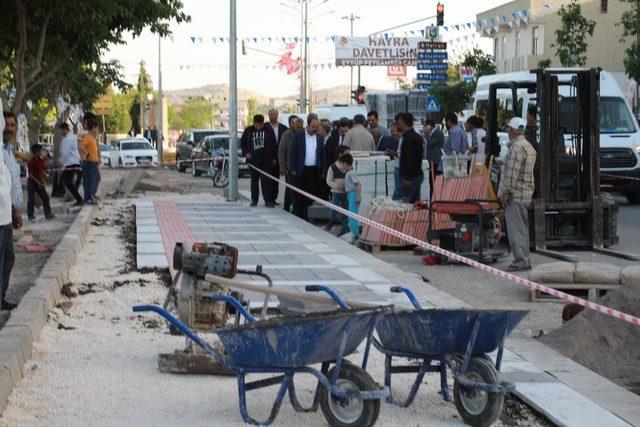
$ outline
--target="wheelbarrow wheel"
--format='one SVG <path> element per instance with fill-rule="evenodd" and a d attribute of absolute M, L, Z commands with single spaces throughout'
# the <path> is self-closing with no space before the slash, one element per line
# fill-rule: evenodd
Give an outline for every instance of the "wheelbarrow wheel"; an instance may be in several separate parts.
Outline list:
<path fill-rule="evenodd" d="M 320 406 L 324 416 L 330 426 L 343 427 L 368 427 L 373 425 L 376 421 L 378 417 L 380 409 L 380 399 L 370 400 L 351 399 L 347 402 L 342 402 L 334 396 L 331 393 L 326 387 L 320 385 Z M 379 388 L 377 383 L 372 379 L 368 373 L 357 366 L 350 363 L 343 363 L 339 373 L 337 384 L 338 387 L 348 392 L 374 391 Z M 327 372 L 327 378 L 332 379 L 335 367 Z"/>
<path fill-rule="evenodd" d="M 479 427 L 490 426 L 497 420 L 503 408 L 504 400 L 504 393 L 494 392 L 490 392 L 474 389 L 469 389 L 462 386 L 456 378 L 453 385 L 454 403 L 459 413 L 466 424 Z M 498 373 L 493 364 L 487 357 L 474 357 L 469 362 L 465 376 L 468 379 L 475 382 L 485 383 L 491 385 L 499 385 L 499 380 Z"/>

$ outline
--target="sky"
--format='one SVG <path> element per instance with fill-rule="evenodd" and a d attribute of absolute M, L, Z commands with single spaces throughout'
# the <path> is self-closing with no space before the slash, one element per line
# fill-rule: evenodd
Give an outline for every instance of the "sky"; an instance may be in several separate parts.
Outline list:
<path fill-rule="evenodd" d="M 310 71 L 311 87 L 317 89 L 350 84 L 350 67 L 327 67 L 335 63 L 333 41 L 326 41 L 325 37 L 350 34 L 349 21 L 341 18 L 352 13 L 360 17 L 354 24 L 354 36 L 366 36 L 374 32 L 435 15 L 437 0 L 311 0 L 309 7 L 309 38 L 320 38 L 309 46 L 310 64 L 325 64 L 325 68 Z M 184 0 L 184 12 L 191 16 L 191 23 L 171 24 L 172 38 L 162 40 L 162 60 L 163 88 L 167 90 L 188 88 L 228 82 L 229 46 L 227 42 L 212 42 L 211 37 L 229 37 L 229 0 Z M 285 47 L 282 41 L 259 40 L 257 44 L 250 40 L 249 46 L 272 54 L 250 50 L 243 56 L 238 41 L 238 86 L 272 97 L 281 97 L 299 93 L 300 81 L 296 75 L 287 75 L 283 69 L 271 69 L 277 62 Z M 300 37 L 301 31 L 300 13 L 295 10 L 298 6 L 297 0 L 237 0 L 238 40 L 249 37 Z M 125 79 L 130 82 L 137 81 L 140 60 L 144 60 L 155 87 L 158 81 L 158 37 L 145 31 L 139 38 L 127 37 L 126 44 L 113 47 L 103 55 L 108 59 L 118 59 L 124 67 Z M 505 3 L 505 0 L 445 1 L 445 25 L 459 24 L 475 20 L 476 14 Z M 396 83 L 388 78 L 386 67 L 361 67 L 361 84 L 371 88 L 393 90 Z M 450 56 L 454 47 L 458 53 L 476 45 L 484 50 L 491 49 L 488 39 L 460 37 L 474 34 L 473 30 L 452 32 L 443 36 L 449 43 Z M 403 36 L 405 31 L 419 31 L 427 25 L 428 21 L 388 31 Z M 416 75 L 415 67 L 408 67 L 409 80 Z"/>

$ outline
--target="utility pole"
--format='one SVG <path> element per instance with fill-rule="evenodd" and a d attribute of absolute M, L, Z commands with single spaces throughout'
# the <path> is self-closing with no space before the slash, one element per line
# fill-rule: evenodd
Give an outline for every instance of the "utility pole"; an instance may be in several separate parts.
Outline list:
<path fill-rule="evenodd" d="M 158 89 L 157 112 L 156 138 L 158 161 L 158 165 L 162 167 L 163 161 L 163 133 L 164 129 L 163 124 L 164 124 L 163 111 L 164 104 L 162 82 L 162 75 L 161 36 L 158 36 Z"/>
<path fill-rule="evenodd" d="M 350 15 L 344 16 L 343 15 L 342 19 L 351 21 L 350 22 L 350 34 L 352 38 L 354 35 L 354 21 L 360 19 L 360 16 L 355 16 L 352 12 Z M 350 82 L 350 91 L 354 91 L 353 82 L 354 78 L 353 71 L 353 66 L 350 66 L 350 71 L 351 75 Z M 360 80 L 358 76 L 358 85 Z M 358 72 L 360 69 L 360 67 L 358 67 Z"/>
<path fill-rule="evenodd" d="M 308 0 L 301 0 L 304 2 L 303 9 L 303 34 L 304 52 L 302 72 L 302 85 L 301 98 L 300 102 L 301 104 L 300 109 L 301 113 L 307 114 L 308 110 L 307 100 L 308 86 L 308 18 Z"/>
<path fill-rule="evenodd" d="M 237 43 L 236 0 L 230 0 L 230 43 L 229 92 L 229 188 L 228 201 L 236 201 L 238 197 L 238 158 L 237 154 L 238 150 L 237 129 Z"/>
<path fill-rule="evenodd" d="M 139 118 L 140 134 L 144 136 L 145 114 L 145 95 L 143 85 L 144 87 L 143 67 L 144 61 L 142 60 L 140 64 L 139 85 L 138 90 L 139 88 Z"/>

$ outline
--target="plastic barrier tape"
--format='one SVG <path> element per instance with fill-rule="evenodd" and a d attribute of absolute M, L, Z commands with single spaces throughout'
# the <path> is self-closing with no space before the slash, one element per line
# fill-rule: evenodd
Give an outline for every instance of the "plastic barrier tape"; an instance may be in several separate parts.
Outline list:
<path fill-rule="evenodd" d="M 540 284 L 516 275 L 488 266 L 476 261 L 448 251 L 390 228 L 364 217 L 332 204 L 308 193 L 294 186 L 274 177 L 268 173 L 252 165 L 248 165 L 253 169 L 320 204 L 355 219 L 359 222 L 367 224 L 389 234 L 400 238 L 404 241 L 411 243 L 439 254 L 489 273 L 496 275 L 510 281 L 572 303 L 578 304 L 588 309 L 640 326 L 640 318 L 583 299 Z"/>

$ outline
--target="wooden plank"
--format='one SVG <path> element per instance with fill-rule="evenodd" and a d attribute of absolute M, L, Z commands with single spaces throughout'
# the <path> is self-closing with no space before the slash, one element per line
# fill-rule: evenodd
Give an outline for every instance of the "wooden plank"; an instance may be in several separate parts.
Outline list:
<path fill-rule="evenodd" d="M 167 354 L 158 354 L 158 365 L 160 372 L 167 373 L 190 374 L 218 375 L 231 376 L 235 375 L 233 372 L 229 371 L 221 365 L 217 363 L 209 356 L 202 354 L 173 353 Z"/>
<path fill-rule="evenodd" d="M 602 295 L 604 291 L 614 290 L 623 285 L 617 284 L 597 284 L 589 283 L 591 284 L 569 283 L 543 283 L 544 285 L 558 290 L 567 291 L 582 291 L 586 292 L 589 301 L 594 301 Z M 532 289 L 529 294 L 529 300 L 533 302 L 538 301 L 562 301 L 554 297 Z"/>

